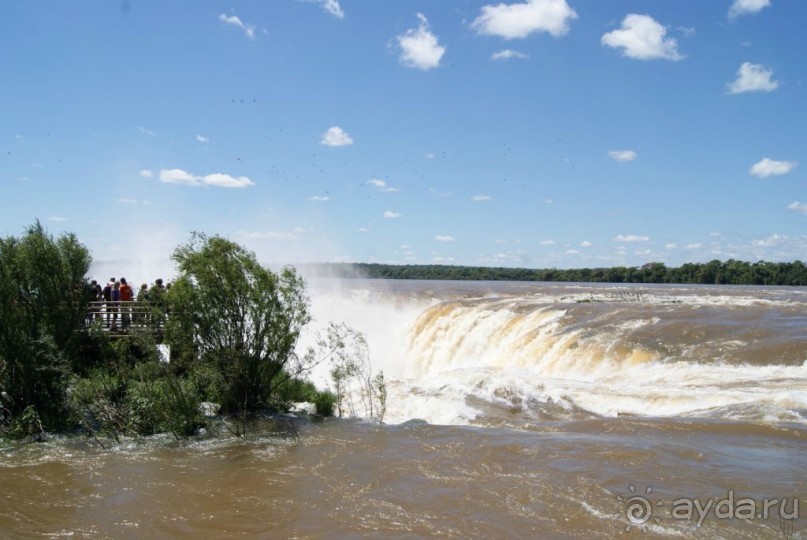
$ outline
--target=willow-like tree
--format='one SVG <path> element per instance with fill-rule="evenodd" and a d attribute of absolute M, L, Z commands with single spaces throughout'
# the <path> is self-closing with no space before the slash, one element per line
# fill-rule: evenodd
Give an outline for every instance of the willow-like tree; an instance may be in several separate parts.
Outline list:
<path fill-rule="evenodd" d="M 306 359 L 296 356 L 295 350 L 301 330 L 310 321 L 309 304 L 303 279 L 289 266 L 276 273 L 261 266 L 253 253 L 224 238 L 194 233 L 188 244 L 178 247 L 171 257 L 178 264 L 179 276 L 174 282 L 168 295 L 169 313 L 166 338 L 172 346 L 172 355 L 188 360 L 205 362 L 210 366 L 215 377 L 216 398 L 226 413 L 242 413 L 276 405 L 278 388 L 310 367 Z"/>
<path fill-rule="evenodd" d="M 318 351 L 313 350 L 308 353 L 313 356 L 318 355 L 322 358 L 328 359 L 331 366 L 330 372 L 333 385 L 336 410 L 339 417 L 344 416 L 370 418 L 383 422 L 386 411 L 387 391 L 384 376 L 382 370 L 374 375 L 370 358 L 369 349 L 365 335 L 343 324 L 330 323 L 326 333 L 318 335 L 317 341 Z"/>

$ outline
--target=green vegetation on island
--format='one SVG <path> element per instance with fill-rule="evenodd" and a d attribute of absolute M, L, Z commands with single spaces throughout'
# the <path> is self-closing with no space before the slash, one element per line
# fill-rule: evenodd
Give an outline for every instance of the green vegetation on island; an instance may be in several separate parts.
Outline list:
<path fill-rule="evenodd" d="M 385 393 L 382 373 L 373 379 L 364 337 L 343 325 L 334 325 L 304 355 L 297 352 L 302 329 L 311 321 L 310 304 L 303 279 L 289 266 L 275 273 L 259 265 L 253 253 L 223 238 L 194 234 L 188 244 L 178 247 L 172 256 L 179 273 L 171 289 L 151 292 L 149 322 L 110 332 L 99 318 L 87 314 L 96 289 L 86 279 L 92 261 L 89 252 L 71 233 L 54 240 L 37 221 L 20 237 L 0 238 L 0 436 L 40 439 L 48 432 L 79 431 L 98 439 L 171 432 L 178 437 L 193 435 L 216 422 L 236 435 L 244 435 L 250 418 L 288 411 L 294 402 L 314 403 L 318 415 L 361 415 L 383 420 Z M 327 361 L 336 390 L 318 390 L 307 378 L 313 367 Z M 365 408 L 343 407 L 360 398 Z M 126 313 L 126 306 L 121 301 L 111 311 Z"/>
<path fill-rule="evenodd" d="M 731 259 L 723 262 L 715 260 L 705 263 L 687 263 L 677 267 L 667 267 L 664 263 L 654 262 L 638 267 L 625 267 L 562 269 L 541 269 L 439 265 L 398 265 L 371 263 L 336 263 L 316 265 L 327 274 L 352 278 L 368 278 L 434 280 L 530 281 L 555 282 L 583 282 L 679 284 L 807 286 L 807 266 L 801 261 L 775 263 L 762 261 L 751 263 Z"/>

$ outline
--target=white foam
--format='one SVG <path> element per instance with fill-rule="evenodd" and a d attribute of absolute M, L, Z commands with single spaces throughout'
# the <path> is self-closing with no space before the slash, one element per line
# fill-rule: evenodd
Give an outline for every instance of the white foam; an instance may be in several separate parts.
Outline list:
<path fill-rule="evenodd" d="M 388 383 L 387 422 L 398 423 L 417 418 L 438 424 L 470 424 L 489 413 L 484 403 L 517 409 L 528 419 L 532 406 L 548 403 L 570 411 L 581 409 L 601 416 L 713 416 L 768 421 L 807 421 L 802 412 L 807 409 L 807 360 L 801 365 L 733 365 L 714 358 L 711 362 L 694 361 L 690 350 L 679 351 L 676 358 L 663 357 L 657 352 L 642 349 L 631 336 L 635 331 L 659 324 L 662 319 L 646 309 L 624 312 L 608 312 L 617 322 L 573 326 L 568 317 L 568 307 L 540 296 L 467 299 L 441 304 L 424 297 L 405 298 L 390 292 L 346 289 L 321 291 L 314 298 L 313 310 L 321 328 L 329 321 L 345 322 L 366 334 L 374 367 L 384 370 Z M 711 295 L 687 297 L 687 303 L 732 306 L 756 304 L 759 299 Z M 747 344 L 729 335 L 716 338 L 714 351 L 735 350 Z M 327 381 L 327 371 L 319 373 L 322 381 Z"/>

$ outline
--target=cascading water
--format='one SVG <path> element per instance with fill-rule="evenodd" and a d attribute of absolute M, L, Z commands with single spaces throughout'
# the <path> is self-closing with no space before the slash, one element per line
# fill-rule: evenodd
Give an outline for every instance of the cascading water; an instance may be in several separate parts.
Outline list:
<path fill-rule="evenodd" d="M 329 300 L 329 317 L 344 320 L 368 335 L 373 360 L 387 373 L 391 390 L 387 421 L 401 422 L 416 418 L 434 423 L 477 424 L 536 421 L 591 416 L 699 416 L 804 422 L 807 408 L 807 352 L 802 331 L 807 326 L 800 295 L 782 298 L 779 291 L 758 295 L 710 289 L 658 288 L 635 294 L 595 287 L 568 291 L 558 287 L 537 285 L 528 294 L 477 290 L 451 299 L 414 297 L 394 290 L 387 291 L 345 290 Z"/>

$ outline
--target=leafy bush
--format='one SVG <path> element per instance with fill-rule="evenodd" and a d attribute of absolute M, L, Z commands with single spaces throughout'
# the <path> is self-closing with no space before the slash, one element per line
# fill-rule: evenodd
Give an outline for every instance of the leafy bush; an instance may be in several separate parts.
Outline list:
<path fill-rule="evenodd" d="M 103 369 L 97 369 L 90 373 L 88 377 L 77 380 L 69 395 L 75 420 L 92 434 L 101 433 L 119 440 L 120 436 L 129 432 L 129 412 L 125 398 L 127 394 L 127 377 L 114 374 Z"/>
<path fill-rule="evenodd" d="M 32 407 L 45 430 L 57 428 L 64 425 L 65 393 L 68 373 L 80 362 L 78 329 L 82 327 L 86 311 L 85 278 L 90 262 L 89 251 L 77 241 L 74 235 L 64 235 L 55 240 L 37 222 L 28 228 L 21 238 L 9 237 L 0 239 L 0 363 L 4 368 L 0 373 L 0 389 L 8 394 L 5 405 L 12 419 Z"/>
<path fill-rule="evenodd" d="M 194 234 L 190 242 L 173 253 L 181 274 L 169 294 L 159 291 L 158 308 L 166 317 L 166 342 L 172 346 L 171 363 L 160 362 L 155 332 L 131 328 L 114 339 L 97 323 L 85 328 L 89 295 L 85 276 L 91 263 L 88 251 L 70 234 L 54 240 L 37 221 L 21 238 L 0 238 L 0 433 L 18 437 L 40 436 L 48 430 L 80 425 L 93 435 L 98 433 L 118 439 L 124 435 L 147 435 L 168 431 L 179 437 L 196 433 L 206 422 L 199 406 L 203 400 L 220 403 L 224 413 L 238 413 L 243 423 L 247 413 L 259 409 L 286 410 L 292 401 L 314 401 L 320 414 L 332 414 L 336 395 L 321 392 L 302 378 L 315 363 L 312 356 L 297 357 L 295 350 L 300 333 L 310 318 L 304 281 L 289 267 L 276 274 L 261 267 L 250 252 L 222 238 Z"/>
<path fill-rule="evenodd" d="M 316 392 L 312 400 L 316 408 L 316 414 L 323 416 L 332 416 L 334 415 L 337 397 L 333 392 L 326 390 Z"/>
<path fill-rule="evenodd" d="M 216 378 L 215 386 L 220 392 L 218 397 L 225 413 L 243 413 L 276 405 L 280 387 L 305 372 L 308 367 L 294 352 L 301 330 L 311 320 L 304 282 L 292 268 L 286 268 L 276 274 L 260 266 L 252 253 L 225 239 L 195 233 L 188 244 L 175 249 L 173 259 L 178 265 L 180 275 L 174 282 L 167 299 L 171 315 L 168 320 L 166 339 L 181 356 L 195 358 L 213 368 Z"/>
<path fill-rule="evenodd" d="M 102 369 L 95 370 L 87 377 L 78 380 L 71 392 L 71 401 L 75 420 L 91 433 L 101 433 L 119 440 L 121 435 L 149 435 L 168 431 L 178 437 L 195 434 L 206 423 L 199 409 L 202 400 L 194 379 L 176 377 L 169 369 L 153 362 L 141 364 L 130 370 L 124 369 L 116 373 Z"/>
<path fill-rule="evenodd" d="M 17 439 L 32 438 L 39 440 L 43 437 L 45 432 L 40 418 L 36 410 L 33 406 L 28 406 L 23 412 L 12 420 L 9 433 L 12 437 Z"/>

